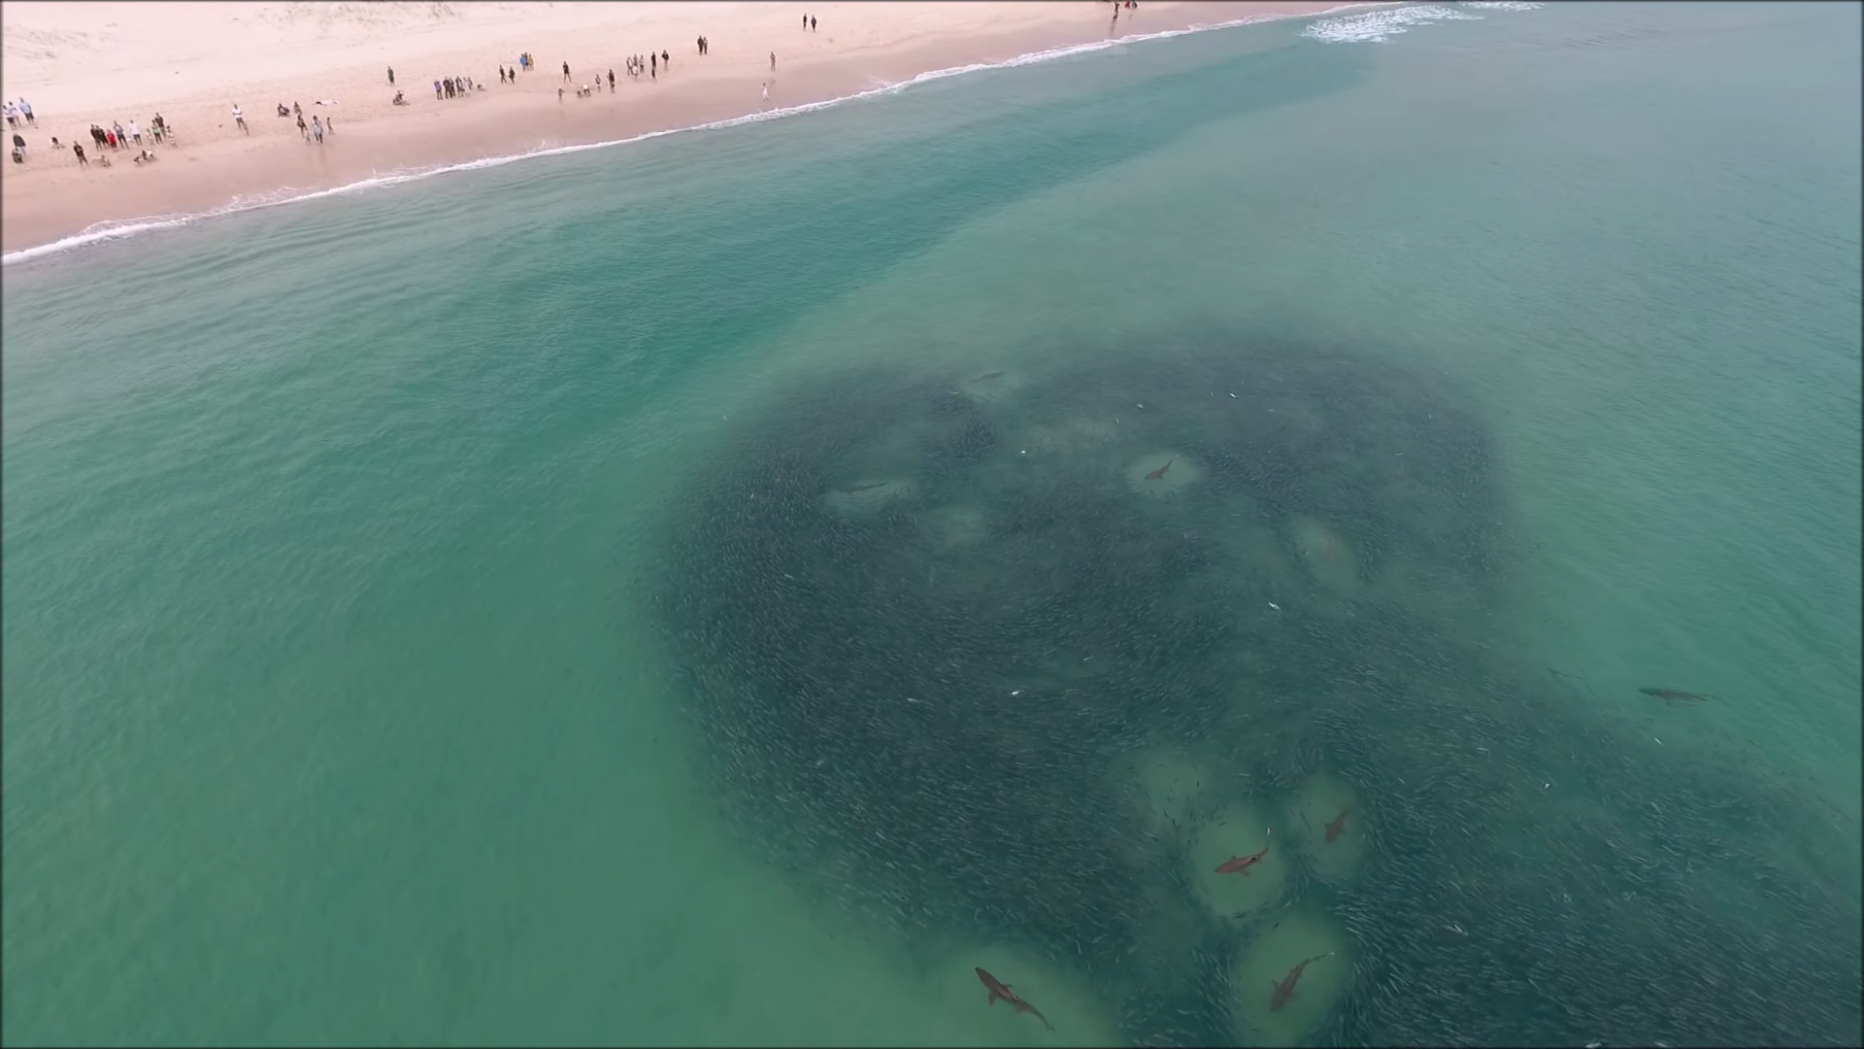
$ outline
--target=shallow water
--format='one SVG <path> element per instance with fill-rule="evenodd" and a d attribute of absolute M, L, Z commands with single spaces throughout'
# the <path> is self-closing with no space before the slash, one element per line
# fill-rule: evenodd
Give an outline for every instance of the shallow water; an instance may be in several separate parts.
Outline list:
<path fill-rule="evenodd" d="M 1825 5 L 1461 5 L 1212 32 L 959 78 L 800 117 L 510 165 L 194 225 L 8 267 L 4 329 L 4 1037 L 7 1042 L 1114 1043 L 1855 1044 L 1859 1034 L 1859 14 Z M 1057 1029 L 985 1000 L 974 966 L 1013 984 Z M 1202 858 L 1233 850 L 1271 849 L 1242 892 Z M 1278 1010 L 1265 977 L 1325 952 Z M 1636 692 L 1654 685 L 1719 697 L 1670 706 Z"/>

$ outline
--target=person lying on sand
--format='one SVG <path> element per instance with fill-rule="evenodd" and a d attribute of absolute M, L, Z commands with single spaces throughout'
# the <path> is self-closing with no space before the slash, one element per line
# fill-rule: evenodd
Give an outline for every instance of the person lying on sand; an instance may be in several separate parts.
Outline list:
<path fill-rule="evenodd" d="M 137 156 L 133 158 L 133 163 L 140 165 L 144 163 L 154 163 L 158 158 L 156 154 L 145 148 Z"/>

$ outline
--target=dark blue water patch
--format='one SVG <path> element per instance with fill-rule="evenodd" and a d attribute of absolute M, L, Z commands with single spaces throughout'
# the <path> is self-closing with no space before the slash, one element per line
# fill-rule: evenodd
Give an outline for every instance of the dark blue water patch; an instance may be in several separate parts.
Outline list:
<path fill-rule="evenodd" d="M 1382 362 L 1405 357 L 1188 331 L 1119 357 L 1089 346 L 1069 364 L 981 396 L 977 378 L 858 369 L 776 394 L 700 463 L 667 522 L 661 573 L 649 581 L 669 649 L 688 672 L 691 714 L 723 807 L 775 860 L 825 897 L 853 902 L 913 941 L 957 931 L 1067 962 L 1113 1002 L 1130 1037 L 1174 1044 L 1226 1044 L 1249 1036 L 1229 1003 L 1228 970 L 1257 933 L 1205 915 L 1175 839 L 1162 840 L 1111 770 L 1140 748 L 1197 743 L 1232 759 L 1222 791 L 1257 802 L 1330 768 L 1363 799 L 1367 856 L 1355 877 L 1335 887 L 1296 860 L 1284 891 L 1345 929 L 1358 957 L 1351 989 L 1309 1037 L 1327 1043 L 1610 1044 L 1839 1044 L 1857 1033 L 1857 902 L 1783 857 L 1817 827 L 1795 798 L 1748 770 L 1637 750 L 1574 708 L 1563 680 L 1500 658 L 1517 630 L 1505 597 L 1519 541 L 1483 414 L 1453 389 Z M 1312 560 L 1294 520 L 1322 519 L 1349 542 L 1353 589 Z M 1204 915 L 1193 946 L 1164 956 L 1147 944 L 1161 907 Z M 1184 470 L 1168 497 L 1139 477 L 1162 449 L 1175 449 Z M 1240 521 L 1268 539 L 1256 548 L 1225 543 Z M 1029 434 L 1072 435 L 1029 452 Z"/>

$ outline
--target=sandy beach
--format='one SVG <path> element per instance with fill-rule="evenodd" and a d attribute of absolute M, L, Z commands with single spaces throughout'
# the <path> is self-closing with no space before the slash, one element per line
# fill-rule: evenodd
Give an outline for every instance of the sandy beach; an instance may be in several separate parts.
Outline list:
<path fill-rule="evenodd" d="M 949 68 L 1006 61 L 1022 54 L 1237 20 L 1305 15 L 1349 5 L 1342 2 L 1146 2 L 1113 18 L 1108 2 L 1002 2 L 846 3 L 83 3 L 0 3 L 5 49 L 0 96 L 30 103 L 35 122 L 7 130 L 27 141 L 26 161 L 0 165 L 0 199 L 5 219 L 0 249 L 10 253 L 58 241 L 104 224 L 200 212 L 354 184 L 374 177 L 684 127 L 837 98 Z M 173 138 L 153 147 L 156 163 L 134 164 L 135 146 L 114 151 L 93 145 L 91 125 L 148 127 L 159 113 Z M 333 124 L 322 144 L 308 141 L 279 103 Z M 476 89 L 457 98 L 436 98 L 435 80 L 469 76 Z M 625 74 L 627 55 L 665 54 L 671 60 L 632 78 Z M 514 66 L 521 51 L 537 65 L 502 84 L 497 70 Z M 82 143 L 91 162 L 82 167 L 70 147 Z M 232 119 L 235 104 L 243 109 L 245 132 Z"/>

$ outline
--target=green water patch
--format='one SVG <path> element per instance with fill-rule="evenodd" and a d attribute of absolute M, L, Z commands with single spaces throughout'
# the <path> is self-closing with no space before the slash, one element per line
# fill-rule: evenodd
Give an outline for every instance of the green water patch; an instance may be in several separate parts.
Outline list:
<path fill-rule="evenodd" d="M 1048 992 L 1080 1037 L 1108 1028 L 1151 1045 L 1482 1041 L 1492 1044 L 1839 1042 L 1856 1029 L 1857 907 L 1802 844 L 1825 828 L 1779 785 L 1711 754 L 1661 753 L 1584 715 L 1566 682 L 1524 662 L 1513 582 L 1532 539 L 1521 534 L 1489 423 L 1453 382 L 1408 371 L 1389 348 L 1375 353 L 1221 330 L 1186 330 L 1125 347 L 1032 348 L 999 375 L 869 366 L 792 384 L 733 422 L 670 501 L 652 593 L 663 643 L 684 672 L 700 762 L 734 824 L 823 905 L 851 909 L 959 989 L 965 948 Z M 1286 996 L 1274 990 L 1305 959 L 1315 959 Z"/>

